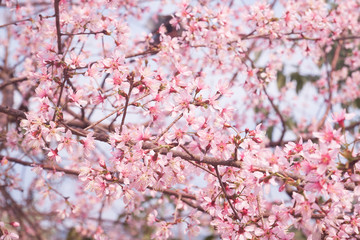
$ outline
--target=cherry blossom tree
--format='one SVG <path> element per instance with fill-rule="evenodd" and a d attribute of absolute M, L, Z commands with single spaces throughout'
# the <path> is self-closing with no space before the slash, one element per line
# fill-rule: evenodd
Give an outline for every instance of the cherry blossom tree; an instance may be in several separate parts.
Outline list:
<path fill-rule="evenodd" d="M 0 239 L 292 239 L 360 239 L 360 155 L 359 151 L 360 65 L 360 2 L 356 0 L 339 1 L 287 0 L 256 1 L 210 0 L 193 1 L 93 0 L 0 0 L 0 80 L 1 100 L 0 117 Z"/>

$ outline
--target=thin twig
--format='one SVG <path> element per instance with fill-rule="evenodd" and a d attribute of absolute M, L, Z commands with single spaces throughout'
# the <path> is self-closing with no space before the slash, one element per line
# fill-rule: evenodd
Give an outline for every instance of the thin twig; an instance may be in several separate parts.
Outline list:
<path fill-rule="evenodd" d="M 84 129 L 86 131 L 92 128 L 100 123 L 114 114 L 124 108 L 124 106 L 120 106 L 122 107 L 119 107 L 112 112 L 107 115 L 101 119 L 90 125 Z"/>
<path fill-rule="evenodd" d="M 265 227 L 263 215 L 261 209 L 260 201 L 260 197 L 258 196 L 255 198 L 257 199 L 258 209 L 258 213 L 261 219 L 262 223 L 262 227 Z"/>
<path fill-rule="evenodd" d="M 154 142 L 158 142 L 158 141 L 164 134 L 168 132 L 173 125 L 179 120 L 180 120 L 180 119 L 183 115 L 183 113 L 182 113 L 166 128 L 154 141 Z"/>
<path fill-rule="evenodd" d="M 212 175 L 216 177 L 216 175 L 214 173 L 200 165 L 195 163 L 191 161 L 187 161 L 191 164 L 203 170 Z M 187 154 L 193 158 L 195 158 L 183 145 L 179 145 Z"/>
<path fill-rule="evenodd" d="M 102 222 L 102 214 L 105 206 L 106 198 L 104 198 L 102 202 L 101 207 L 99 213 L 98 220 L 97 224 L 98 222 L 98 227 L 100 227 Z"/>
<path fill-rule="evenodd" d="M 99 34 L 103 34 L 108 35 L 109 33 L 105 30 L 101 30 L 103 31 L 95 32 L 87 32 L 71 33 L 61 33 L 61 35 L 66 36 L 73 36 L 82 35 L 86 35 L 95 34 L 93 35 Z"/>
<path fill-rule="evenodd" d="M 30 18 L 25 18 L 27 19 L 24 19 L 8 23 L 1 25 L 0 24 L 0 28 L 1 28 L 12 25 L 17 25 L 19 23 L 28 21 L 32 21 L 34 19 Z"/>
<path fill-rule="evenodd" d="M 130 85 L 128 93 L 126 96 L 126 100 L 124 109 L 123 114 L 122 120 L 121 122 L 119 131 L 121 135 L 122 130 L 125 120 L 127 112 L 127 110 L 129 103 L 130 97 L 133 87 L 134 76 L 132 75 L 131 77 L 129 74 L 129 79 Z"/>
<path fill-rule="evenodd" d="M 85 128 L 84 130 L 88 130 L 88 129 L 92 128 L 100 123 L 112 115 L 124 108 L 126 106 L 123 106 L 119 107 L 115 110 L 107 115 L 101 119 Z M 150 93 L 146 94 L 138 98 L 134 101 L 131 103 L 129 104 L 131 105 L 135 104 L 138 101 L 148 96 L 149 94 Z"/>
<path fill-rule="evenodd" d="M 236 219 L 241 220 L 241 219 L 238 214 L 236 210 L 231 202 L 231 199 L 230 201 L 228 194 L 227 196 L 226 190 L 224 186 L 219 173 L 218 168 L 219 167 L 215 166 L 216 173 L 219 183 L 224 194 L 226 199 L 227 199 L 228 202 L 233 211 L 236 218 Z"/>
<path fill-rule="evenodd" d="M 59 98 L 58 97 L 56 108 L 54 112 L 53 118 L 52 120 L 54 121 L 56 117 L 56 115 L 58 112 L 61 101 L 61 99 L 63 92 L 64 87 L 67 80 L 67 74 L 65 69 L 64 72 L 64 79 L 60 87 L 60 91 Z"/>
<path fill-rule="evenodd" d="M 269 101 L 272 107 L 273 108 L 280 119 L 282 126 L 283 129 L 282 130 L 281 135 L 278 141 L 277 142 L 280 146 L 282 143 L 283 139 L 286 132 L 286 123 L 279 109 L 274 103 L 272 99 L 268 94 L 266 90 L 265 86 L 263 86 L 263 90 Z"/>
<path fill-rule="evenodd" d="M 207 213 L 204 208 L 203 208 L 200 206 L 198 206 L 194 204 L 189 200 L 185 199 L 181 199 L 182 201 L 191 207 L 200 211 L 204 213 Z"/>
<path fill-rule="evenodd" d="M 355 122 L 346 127 L 345 128 L 346 131 L 350 131 L 351 130 L 357 126 L 360 125 L 360 121 L 356 122 Z"/>
<path fill-rule="evenodd" d="M 159 51 L 148 49 L 150 50 L 145 50 L 145 51 L 133 54 L 126 55 L 125 57 L 126 59 L 135 57 L 139 56 L 143 56 L 144 55 L 157 53 Z"/>
<path fill-rule="evenodd" d="M 336 68 L 336 65 L 338 61 L 340 55 L 341 47 L 342 45 L 340 40 L 335 50 L 334 56 L 331 62 L 331 67 L 330 71 L 328 71 L 327 75 L 327 80 L 329 91 L 329 95 L 327 100 L 327 107 L 325 112 L 323 116 L 319 122 L 317 128 L 320 129 L 324 124 L 327 117 L 331 110 L 332 106 L 332 78 L 333 72 Z"/>
<path fill-rule="evenodd" d="M 1 25 L 0 24 L 0 28 L 1 28 L 12 25 L 18 25 L 16 24 L 28 21 L 34 21 L 34 19 L 32 18 L 25 18 L 27 19 L 23 19 L 15 21 Z M 53 15 L 51 16 L 41 16 L 41 18 L 39 19 L 51 18 L 55 16 Z"/>
<path fill-rule="evenodd" d="M 81 173 L 75 170 L 67 169 L 55 166 L 43 166 L 43 165 L 30 162 L 23 161 L 19 159 L 2 155 L 0 155 L 0 159 L 3 159 L 4 157 L 9 161 L 15 163 L 20 164 L 24 166 L 35 167 L 41 167 L 42 169 L 59 172 L 62 172 L 66 174 L 71 175 L 77 176 Z"/>

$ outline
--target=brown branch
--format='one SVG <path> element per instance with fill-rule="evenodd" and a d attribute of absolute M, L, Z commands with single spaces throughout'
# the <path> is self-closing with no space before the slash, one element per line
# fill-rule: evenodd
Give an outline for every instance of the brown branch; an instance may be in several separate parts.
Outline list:
<path fill-rule="evenodd" d="M 191 207 L 200 211 L 204 213 L 207 213 L 204 208 L 203 208 L 200 206 L 196 205 L 189 200 L 185 199 L 181 199 L 181 201 L 185 203 Z"/>
<path fill-rule="evenodd" d="M 26 117 L 25 113 L 22 111 L 15 109 L 11 108 L 8 106 L 6 106 L 0 105 L 0 112 L 17 118 L 25 119 Z"/>
<path fill-rule="evenodd" d="M 1 89 L 2 99 L 1 105 L 5 106 L 12 107 L 14 103 L 14 94 L 15 88 L 13 85 L 9 85 Z M 7 69 L 6 64 L 7 66 L 8 53 L 9 49 L 5 47 L 4 67 L 0 69 L 0 78 L 5 82 L 10 82 L 11 76 L 13 74 L 11 70 Z M 0 114 L 0 127 L 5 128 L 9 122 L 8 116 L 4 114 Z"/>
<path fill-rule="evenodd" d="M 178 191 L 174 190 L 166 189 L 158 189 L 148 186 L 147 188 L 151 190 L 158 191 L 156 192 L 161 192 L 168 195 L 172 195 L 178 197 L 180 196 L 184 198 L 187 198 L 192 200 L 196 200 L 196 197 L 193 195 L 186 193 L 182 193 Z"/>
<path fill-rule="evenodd" d="M 23 19 L 16 21 L 15 21 L 1 25 L 0 24 L 0 28 L 6 27 L 12 25 L 17 25 L 19 23 L 28 21 L 32 21 L 34 19 L 30 18 L 25 18 L 27 19 Z"/>
<path fill-rule="evenodd" d="M 187 160 L 185 161 L 187 161 L 191 164 L 203 170 L 212 175 L 216 177 L 216 175 L 214 173 L 200 165 L 191 161 Z M 194 159 L 195 158 L 183 145 L 179 145 L 188 155 Z"/>
<path fill-rule="evenodd" d="M 158 50 L 149 49 L 138 53 L 137 53 L 125 55 L 125 59 L 127 59 L 139 56 L 144 56 L 148 54 L 152 54 L 151 55 L 155 54 L 159 52 Z M 82 67 L 78 67 L 74 69 L 71 69 L 71 71 L 74 71 L 82 69 L 87 69 L 92 65 L 98 62 L 94 61 L 94 62 L 88 63 L 86 66 Z"/>
<path fill-rule="evenodd" d="M 4 158 L 5 157 L 8 161 L 30 167 L 38 167 L 38 166 L 46 170 L 61 172 L 64 172 L 65 174 L 77 176 L 81 173 L 80 172 L 75 170 L 67 169 L 56 166 L 46 166 L 39 164 L 28 162 L 15 158 L 7 156 L 1 155 L 0 156 L 0 160 Z M 156 189 L 152 187 L 148 187 L 148 189 L 164 193 L 164 194 L 177 196 L 177 197 L 181 195 L 182 197 L 194 200 L 197 198 L 193 195 L 185 193 L 181 193 L 178 191 L 167 189 Z"/>
<path fill-rule="evenodd" d="M 204 156 L 204 157 L 194 155 L 190 156 L 186 153 L 179 151 L 170 149 L 167 145 L 163 146 L 159 146 L 151 142 L 147 142 L 142 143 L 142 148 L 152 150 L 161 154 L 165 155 L 170 152 L 173 154 L 173 157 L 179 157 L 185 160 L 196 161 L 194 162 L 209 164 L 213 166 L 229 166 L 237 168 L 241 168 L 241 161 L 235 161 L 234 159 L 224 160 L 216 159 L 218 158 Z M 82 129 L 72 127 L 64 123 L 61 123 L 66 127 L 73 131 L 75 135 L 86 137 L 90 132 L 85 131 Z M 94 132 L 94 138 L 99 141 L 108 142 L 108 135 L 103 133 L 98 133 Z M 131 141 L 127 143 L 128 146 L 135 145 Z"/>
<path fill-rule="evenodd" d="M 1 90 L 9 85 L 15 84 L 19 82 L 27 81 L 28 79 L 27 77 L 24 77 L 20 78 L 13 78 L 8 81 L 4 82 L 1 84 L 0 85 L 0 90 Z"/>
<path fill-rule="evenodd" d="M 360 125 L 360 121 L 356 122 L 355 122 L 346 127 L 345 126 L 345 130 L 349 131 L 353 129 L 357 126 Z"/>
<path fill-rule="evenodd" d="M 141 56 L 149 54 L 154 54 L 158 52 L 158 50 L 157 50 L 150 49 L 146 50 L 142 52 L 131 54 L 126 55 L 125 57 L 126 59 L 135 57 L 140 56 Z"/>
<path fill-rule="evenodd" d="M 190 200 L 196 200 L 198 199 L 194 195 L 182 192 L 177 191 L 179 190 L 161 189 L 156 189 L 152 187 L 148 186 L 147 188 L 150 190 L 156 191 L 170 196 L 174 196 L 178 197 L 181 196 L 181 200 L 188 205 L 205 213 L 207 212 L 200 206 L 198 206 L 191 202 Z M 69 169 L 65 169 L 57 166 L 44 166 L 42 165 L 29 162 L 23 161 L 19 159 L 11 157 L 6 156 L 7 160 L 14 163 L 20 164 L 24 166 L 31 167 L 35 167 L 39 166 L 43 169 L 52 171 L 61 172 L 62 172 L 69 175 L 77 176 L 81 173 L 78 171 Z M 0 162 L 5 156 L 1 155 L 0 156 Z M 98 216 L 101 218 L 101 215 Z"/>
<path fill-rule="evenodd" d="M 46 1 L 42 1 L 40 2 L 33 2 L 31 3 L 33 7 L 34 6 L 48 6 L 49 4 L 50 3 Z M 17 1 L 16 4 L 16 6 L 21 6 L 19 7 L 28 6 L 28 2 L 21 2 Z M 8 7 L 5 3 L 1 3 L 1 0 L 0 1 L 0 7 L 8 8 Z M 74 3 L 73 3 L 75 5 L 79 5 Z"/>
<path fill-rule="evenodd" d="M 1 155 L 0 156 L 0 160 L 4 158 L 4 157 L 10 162 L 16 163 L 24 166 L 31 167 L 38 167 L 38 166 L 46 170 L 54 171 L 58 172 L 62 172 L 66 174 L 71 175 L 77 176 L 81 173 L 80 172 L 75 170 L 62 168 L 57 166 L 46 166 L 39 164 L 28 162 L 15 158 L 7 156 Z M 153 190 L 155 191 L 164 193 L 164 194 L 177 196 L 177 197 L 181 195 L 183 198 L 187 198 L 192 200 L 196 200 L 195 196 L 190 194 L 168 189 L 157 189 L 152 187 L 148 187 L 149 190 Z"/>
<path fill-rule="evenodd" d="M 60 0 L 56 0 L 54 1 L 55 19 L 56 29 L 57 37 L 58 53 L 61 54 L 62 52 L 61 36 L 60 21 L 60 13 L 59 6 Z"/>
<path fill-rule="evenodd" d="M 23 19 L 11 22 L 1 25 L 0 24 L 0 28 L 6 27 L 12 25 L 17 25 L 18 23 L 27 22 L 25 21 L 30 21 L 30 22 L 34 21 L 34 19 L 30 17 L 30 18 Z M 40 19 L 51 18 L 55 16 L 53 15 L 51 16 L 41 16 Z"/>
<path fill-rule="evenodd" d="M 23 161 L 19 159 L 2 155 L 0 155 L 0 159 L 2 159 L 5 157 L 8 161 L 30 167 L 41 167 L 42 169 L 59 172 L 62 172 L 66 174 L 77 176 L 81 173 L 79 172 L 74 170 L 62 168 L 57 166 L 43 166 L 45 165 L 29 162 Z"/>
<path fill-rule="evenodd" d="M 320 38 L 311 38 L 303 36 L 304 37 L 299 37 L 287 38 L 285 39 L 292 41 L 306 40 L 313 41 L 319 41 L 322 39 Z M 356 39 L 360 39 L 360 36 L 345 36 L 343 37 L 339 37 L 332 40 L 334 41 L 351 40 Z"/>
<path fill-rule="evenodd" d="M 151 149 L 155 151 L 165 155 L 170 152 L 172 152 L 174 157 L 179 157 L 188 160 L 194 161 L 200 163 L 204 163 L 209 164 L 213 166 L 230 166 L 238 168 L 241 168 L 241 164 L 240 161 L 236 161 L 233 159 L 223 160 L 212 157 L 192 155 L 191 156 L 184 152 L 170 149 L 168 145 L 160 146 L 148 141 L 142 144 L 143 149 Z M 22 111 L 3 106 L 0 105 L 0 112 L 2 112 L 15 117 L 25 119 L 26 117 L 25 113 Z M 75 126 L 61 122 L 63 123 L 60 123 L 69 129 L 74 132 L 74 134 L 79 136 L 86 137 L 90 132 L 84 130 Z M 94 132 L 94 137 L 97 141 L 108 142 L 109 138 L 108 134 Z M 128 144 L 129 146 L 134 145 L 134 143 L 129 142 Z"/>
<path fill-rule="evenodd" d="M 209 164 L 213 166 L 220 166 L 218 165 L 225 166 L 230 166 L 238 168 L 241 168 L 241 164 L 240 161 L 234 161 L 233 159 L 225 160 L 218 159 L 213 157 L 209 157 L 205 156 L 203 157 L 195 155 L 190 156 L 186 153 L 179 151 L 175 150 L 171 150 L 168 146 L 159 146 L 153 143 L 149 142 L 144 142 L 143 145 L 143 149 L 151 149 L 161 154 L 165 155 L 170 152 L 173 154 L 173 157 L 179 157 L 185 160 L 191 160 L 200 163 L 204 163 Z"/>
<path fill-rule="evenodd" d="M 88 35 L 92 34 L 96 35 L 97 34 L 101 34 L 110 35 L 110 33 L 105 30 L 101 30 L 103 31 L 95 32 L 88 32 L 72 33 L 61 33 L 61 35 L 66 36 L 71 36 L 84 35 Z"/>

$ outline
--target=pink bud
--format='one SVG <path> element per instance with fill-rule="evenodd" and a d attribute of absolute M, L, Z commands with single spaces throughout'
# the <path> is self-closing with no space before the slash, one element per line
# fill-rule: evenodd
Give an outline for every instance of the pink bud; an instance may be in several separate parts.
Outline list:
<path fill-rule="evenodd" d="M 11 222 L 10 225 L 14 227 L 18 227 L 21 225 L 17 222 Z"/>
<path fill-rule="evenodd" d="M 231 125 L 227 123 L 224 123 L 224 127 L 227 128 L 231 127 Z"/>
<path fill-rule="evenodd" d="M 99 159 L 99 164 L 102 168 L 106 168 L 106 164 L 104 160 L 105 159 Z"/>
<path fill-rule="evenodd" d="M 105 177 L 107 180 L 111 180 L 112 178 L 112 177 L 110 173 L 107 173 L 105 176 Z"/>
<path fill-rule="evenodd" d="M 259 138 L 253 137 L 255 138 L 252 138 L 253 141 L 257 143 L 262 143 L 262 140 Z"/>

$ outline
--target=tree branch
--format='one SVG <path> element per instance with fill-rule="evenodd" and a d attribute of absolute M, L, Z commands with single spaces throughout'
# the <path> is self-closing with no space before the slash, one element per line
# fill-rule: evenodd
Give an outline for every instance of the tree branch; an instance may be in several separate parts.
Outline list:
<path fill-rule="evenodd" d="M 9 85 L 15 84 L 19 82 L 27 81 L 29 79 L 25 77 L 21 77 L 23 78 L 15 78 L 11 79 L 8 81 L 4 82 L 1 84 L 0 85 L 0 90 L 1 90 Z"/>
<path fill-rule="evenodd" d="M 30 167 L 36 167 L 38 166 L 46 170 L 54 171 L 58 172 L 62 172 L 71 175 L 78 176 L 80 172 L 74 170 L 62 168 L 57 166 L 45 166 L 40 164 L 23 161 L 19 159 L 2 155 L 0 155 L 0 159 L 2 159 L 5 157 L 8 161 Z"/>
<path fill-rule="evenodd" d="M 59 4 L 60 0 L 54 0 L 55 19 L 56 28 L 57 38 L 58 53 L 61 54 L 62 52 L 61 36 L 60 21 L 60 17 Z"/>
<path fill-rule="evenodd" d="M 25 113 L 23 111 L 11 108 L 7 106 L 0 105 L 0 112 L 4 113 L 11 116 L 18 118 L 25 119 L 26 117 Z"/>

